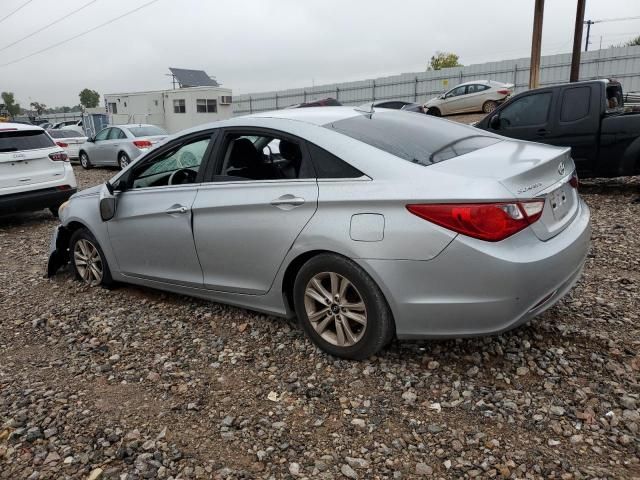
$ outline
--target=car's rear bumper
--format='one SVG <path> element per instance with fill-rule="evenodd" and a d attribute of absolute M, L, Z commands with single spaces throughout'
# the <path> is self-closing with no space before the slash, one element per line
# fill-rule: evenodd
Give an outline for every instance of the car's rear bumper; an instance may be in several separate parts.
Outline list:
<path fill-rule="evenodd" d="M 3 195 L 0 195 L 0 214 L 7 214 L 28 211 L 34 211 L 46 208 L 59 206 L 78 190 L 75 187 L 62 190 L 58 187 L 51 187 L 42 189 Z"/>
<path fill-rule="evenodd" d="M 548 241 L 540 241 L 529 228 L 502 242 L 490 243 L 459 235 L 439 256 L 427 261 L 381 260 L 357 260 L 372 275 L 384 292 L 394 315 L 398 338 L 421 338 L 469 336 L 499 333 L 518 326 L 550 307 L 566 294 L 579 278 L 588 252 L 590 237 L 590 215 L 588 207 L 581 201 L 580 210 L 571 224 L 562 232 Z"/>

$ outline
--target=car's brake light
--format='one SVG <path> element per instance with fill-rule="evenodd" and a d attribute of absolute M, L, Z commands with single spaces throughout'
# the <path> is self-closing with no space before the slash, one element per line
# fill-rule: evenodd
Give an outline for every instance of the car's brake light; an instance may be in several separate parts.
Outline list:
<path fill-rule="evenodd" d="M 520 231 L 540 218 L 544 207 L 544 200 L 533 200 L 529 201 L 490 203 L 444 204 L 411 204 L 406 207 L 414 215 L 461 234 L 487 241 L 494 242 L 500 241 Z"/>
<path fill-rule="evenodd" d="M 137 140 L 133 141 L 133 143 L 136 147 L 141 149 L 146 148 L 150 148 L 152 145 L 152 143 L 148 140 Z"/>
<path fill-rule="evenodd" d="M 57 145 L 63 148 L 69 147 L 68 146 L 68 144 L 63 142 L 56 142 Z"/>
<path fill-rule="evenodd" d="M 503 95 L 507 95 L 511 93 L 511 91 L 506 89 L 500 89 L 502 90 L 498 90 L 497 93 Z"/>
<path fill-rule="evenodd" d="M 68 155 L 64 152 L 57 152 L 49 154 L 49 158 L 54 161 L 69 161 L 69 159 Z"/>
<path fill-rule="evenodd" d="M 579 186 L 579 179 L 576 172 L 574 171 L 569 181 L 569 183 L 572 187 L 577 189 Z"/>

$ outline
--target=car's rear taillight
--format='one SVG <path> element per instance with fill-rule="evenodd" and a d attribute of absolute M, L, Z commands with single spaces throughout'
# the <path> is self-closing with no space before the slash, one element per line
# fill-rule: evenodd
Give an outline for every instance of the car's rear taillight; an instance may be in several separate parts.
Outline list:
<path fill-rule="evenodd" d="M 152 143 L 148 140 L 137 140 L 133 141 L 133 143 L 136 147 L 142 149 L 146 148 L 150 148 L 152 145 Z"/>
<path fill-rule="evenodd" d="M 544 207 L 544 200 L 531 200 L 531 201 L 491 203 L 445 204 L 412 204 L 405 207 L 414 215 L 461 234 L 487 241 L 494 242 L 500 241 L 520 231 L 540 218 Z"/>
<path fill-rule="evenodd" d="M 49 158 L 54 161 L 69 161 L 69 159 L 68 155 L 64 152 L 55 152 L 57 153 L 53 153 L 49 154 Z"/>
<path fill-rule="evenodd" d="M 497 93 L 503 95 L 507 95 L 511 93 L 511 91 L 506 89 L 500 89 L 502 90 L 498 90 Z"/>
<path fill-rule="evenodd" d="M 569 183 L 572 187 L 577 189 L 579 186 L 579 180 L 576 172 L 574 171 L 569 181 Z"/>
<path fill-rule="evenodd" d="M 56 142 L 57 145 L 63 148 L 69 147 L 68 146 L 68 144 L 63 142 Z"/>

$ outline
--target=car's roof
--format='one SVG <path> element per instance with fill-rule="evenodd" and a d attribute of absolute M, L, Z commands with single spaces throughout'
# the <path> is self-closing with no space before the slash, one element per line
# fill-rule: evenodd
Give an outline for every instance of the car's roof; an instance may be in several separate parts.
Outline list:
<path fill-rule="evenodd" d="M 38 126 L 34 125 L 20 123 L 6 122 L 4 123 L 0 123 L 0 131 L 15 130 L 21 130 L 25 131 L 34 130 L 40 130 L 44 131 L 44 129 Z"/>
<path fill-rule="evenodd" d="M 136 123 L 137 124 L 128 124 L 110 125 L 107 126 L 111 127 L 120 127 L 124 128 L 141 127 L 154 127 L 157 125 Z"/>
<path fill-rule="evenodd" d="M 365 113 L 357 110 L 353 107 L 339 106 L 324 106 L 320 107 L 311 107 L 300 109 L 286 109 L 252 114 L 243 118 L 275 118 L 299 121 L 316 125 L 322 125 L 363 114 Z"/>

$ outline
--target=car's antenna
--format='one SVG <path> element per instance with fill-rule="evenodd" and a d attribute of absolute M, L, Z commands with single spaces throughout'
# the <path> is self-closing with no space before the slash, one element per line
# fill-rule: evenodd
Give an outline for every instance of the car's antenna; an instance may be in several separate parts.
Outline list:
<path fill-rule="evenodd" d="M 370 120 L 375 112 L 374 105 L 373 101 L 372 103 L 359 106 L 355 107 L 355 110 L 359 112 L 365 113 L 368 117 Z"/>

